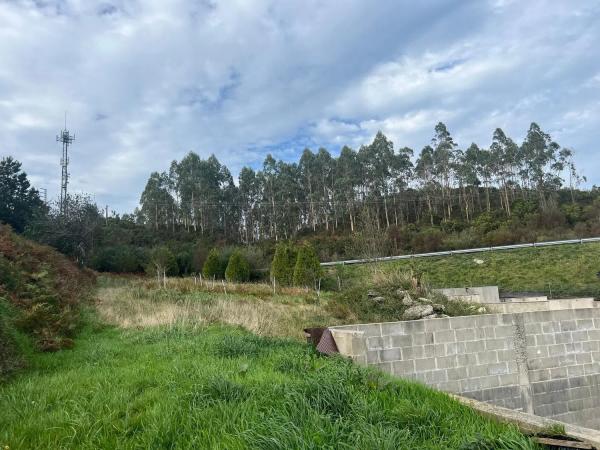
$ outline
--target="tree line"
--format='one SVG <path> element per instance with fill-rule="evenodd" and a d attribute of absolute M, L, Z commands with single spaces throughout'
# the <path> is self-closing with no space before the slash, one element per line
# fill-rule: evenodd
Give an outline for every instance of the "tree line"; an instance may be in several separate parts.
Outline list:
<path fill-rule="evenodd" d="M 213 155 L 205 160 L 192 151 L 179 161 L 173 161 L 168 171 L 152 173 L 141 196 L 140 206 L 135 212 L 136 220 L 148 227 L 216 236 L 229 240 L 250 243 L 266 239 L 289 239 L 304 231 L 359 231 L 368 225 L 383 230 L 412 223 L 426 223 L 432 226 L 455 220 L 469 223 L 480 213 L 499 209 L 510 218 L 515 200 L 534 201 L 543 209 L 551 207 L 555 193 L 566 187 L 575 203 L 574 192 L 584 179 L 577 171 L 571 149 L 559 145 L 535 123 L 531 124 L 523 141 L 519 145 L 499 128 L 494 131 L 491 144 L 488 149 L 473 143 L 465 149 L 458 146 L 445 124 L 440 122 L 435 127 L 431 142 L 417 154 L 409 147 L 394 148 L 394 144 L 380 131 L 371 143 L 356 150 L 344 145 L 337 157 L 322 147 L 316 153 L 306 148 L 297 162 L 276 161 L 269 153 L 259 171 L 246 166 L 241 170 L 236 184 L 228 168 Z"/>

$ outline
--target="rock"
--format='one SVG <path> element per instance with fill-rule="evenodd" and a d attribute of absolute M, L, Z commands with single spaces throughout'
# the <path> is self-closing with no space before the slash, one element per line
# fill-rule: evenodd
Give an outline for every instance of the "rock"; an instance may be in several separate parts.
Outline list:
<path fill-rule="evenodd" d="M 480 307 L 477 309 L 477 313 L 482 314 L 486 313 L 487 311 L 485 307 Z"/>
<path fill-rule="evenodd" d="M 405 310 L 402 316 L 403 320 L 411 320 L 420 319 L 426 316 L 433 314 L 433 307 L 430 305 L 414 305 Z"/>
<path fill-rule="evenodd" d="M 441 318 L 449 318 L 450 316 L 446 314 L 439 314 L 438 317 Z"/>
<path fill-rule="evenodd" d="M 420 297 L 422 298 L 418 298 L 418 302 L 425 304 L 432 304 L 433 302 L 433 301 L 427 298 Z"/>
<path fill-rule="evenodd" d="M 440 304 L 432 304 L 433 310 L 438 313 L 442 313 L 445 312 L 445 306 Z"/>
<path fill-rule="evenodd" d="M 381 295 L 375 291 L 371 290 L 370 289 L 367 293 L 367 296 L 370 298 L 378 297 Z"/>
<path fill-rule="evenodd" d="M 423 319 L 434 319 L 439 317 L 438 315 L 434 313 L 435 314 L 433 314 L 423 317 Z"/>
<path fill-rule="evenodd" d="M 371 301 L 375 303 L 380 304 L 384 302 L 385 300 L 385 298 L 380 296 L 372 298 L 371 297 Z"/>
<path fill-rule="evenodd" d="M 473 258 L 474 263 L 475 263 L 479 265 L 480 265 L 484 264 L 484 260 L 475 258 L 474 260 Z"/>
<path fill-rule="evenodd" d="M 395 292 L 395 293 L 398 297 L 402 299 L 403 298 L 407 295 L 409 295 L 408 291 L 401 288 L 398 288 Z"/>
<path fill-rule="evenodd" d="M 411 306 L 415 305 L 415 302 L 407 292 L 404 296 L 404 297 L 402 300 L 402 304 L 406 306 Z"/>

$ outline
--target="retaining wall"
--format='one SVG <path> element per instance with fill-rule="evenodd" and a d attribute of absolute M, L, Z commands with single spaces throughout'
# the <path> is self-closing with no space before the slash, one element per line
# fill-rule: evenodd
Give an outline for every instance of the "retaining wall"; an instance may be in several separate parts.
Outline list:
<path fill-rule="evenodd" d="M 508 314 L 492 314 L 412 321 L 343 326 L 330 328 L 340 353 L 350 356 L 358 363 L 376 366 L 385 371 L 402 377 L 415 379 L 439 389 L 500 406 L 535 414 L 590 428 L 600 429 L 600 308 L 590 308 Z"/>

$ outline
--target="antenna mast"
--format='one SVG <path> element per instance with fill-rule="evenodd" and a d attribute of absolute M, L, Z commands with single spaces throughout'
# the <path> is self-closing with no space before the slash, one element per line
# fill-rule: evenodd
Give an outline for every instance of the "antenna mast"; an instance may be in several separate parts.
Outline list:
<path fill-rule="evenodd" d="M 66 112 L 65 115 L 65 126 L 59 135 L 56 136 L 56 141 L 62 143 L 62 150 L 61 167 L 62 171 L 61 176 L 60 210 L 62 215 L 67 215 L 68 191 L 68 182 L 69 174 L 68 170 L 69 158 L 68 153 L 69 145 L 75 140 L 75 136 L 70 134 L 66 126 Z"/>

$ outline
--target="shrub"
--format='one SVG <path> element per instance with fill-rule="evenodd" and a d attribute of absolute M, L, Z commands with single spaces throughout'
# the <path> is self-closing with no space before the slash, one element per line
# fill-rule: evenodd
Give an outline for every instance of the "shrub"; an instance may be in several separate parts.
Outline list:
<path fill-rule="evenodd" d="M 244 256 L 239 251 L 235 251 L 230 257 L 225 273 L 225 277 L 227 281 L 234 282 L 244 282 L 249 280 L 250 274 L 250 266 L 248 262 Z"/>
<path fill-rule="evenodd" d="M 219 253 L 217 249 L 213 248 L 209 253 L 205 261 L 202 271 L 204 277 L 208 279 L 214 279 L 212 278 L 222 279 L 224 274 L 222 264 L 220 260 Z"/>
<path fill-rule="evenodd" d="M 318 280 L 322 275 L 322 271 L 318 257 L 313 246 L 305 242 L 299 249 L 293 274 L 293 282 L 295 286 L 312 287 L 316 287 Z"/>
<path fill-rule="evenodd" d="M 282 243 L 277 244 L 271 267 L 271 276 L 275 281 L 277 283 L 283 286 L 290 286 L 293 282 L 294 269 L 295 267 L 297 254 L 295 249 L 291 244 L 282 242 Z"/>
<path fill-rule="evenodd" d="M 149 262 L 146 269 L 147 273 L 158 276 L 167 275 L 173 276 L 178 274 L 178 268 L 176 259 L 170 249 L 164 246 L 153 248 L 150 254 Z"/>

